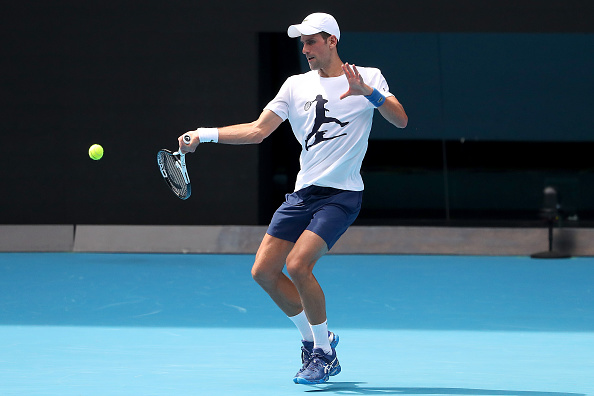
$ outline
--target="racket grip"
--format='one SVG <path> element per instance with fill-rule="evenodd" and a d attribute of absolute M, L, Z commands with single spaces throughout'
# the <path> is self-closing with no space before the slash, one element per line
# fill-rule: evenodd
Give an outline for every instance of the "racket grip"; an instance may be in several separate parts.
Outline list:
<path fill-rule="evenodd" d="M 189 145 L 191 141 L 191 137 L 189 134 L 185 134 L 182 139 L 184 143 L 184 144 Z M 181 152 L 181 146 L 178 151 L 172 154 L 180 155 L 181 156 L 182 156 L 186 155 Z"/>

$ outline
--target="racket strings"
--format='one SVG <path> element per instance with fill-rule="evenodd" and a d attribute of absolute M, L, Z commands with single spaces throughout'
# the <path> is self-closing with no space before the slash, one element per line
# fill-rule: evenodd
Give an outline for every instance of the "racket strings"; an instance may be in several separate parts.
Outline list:
<path fill-rule="evenodd" d="M 170 186 L 174 193 L 181 197 L 187 195 L 188 191 L 182 172 L 178 165 L 178 161 L 172 154 L 161 152 L 160 154 L 161 158 L 160 158 L 164 168 L 168 176 L 168 180 L 170 184 Z"/>

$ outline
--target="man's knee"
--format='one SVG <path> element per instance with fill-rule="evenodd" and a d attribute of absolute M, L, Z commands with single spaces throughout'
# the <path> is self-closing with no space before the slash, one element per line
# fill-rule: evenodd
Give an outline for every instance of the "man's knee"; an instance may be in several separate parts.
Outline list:
<path fill-rule="evenodd" d="M 293 244 L 293 243 L 272 237 L 266 234 L 256 255 L 256 259 L 252 268 L 251 273 L 254 280 L 263 287 L 277 282 L 282 273 L 286 258 Z"/>
<path fill-rule="evenodd" d="M 307 279 L 312 273 L 313 267 L 315 263 L 311 263 L 309 260 L 305 260 L 303 257 L 292 255 L 287 258 L 287 271 L 290 277 L 296 282 Z"/>
<path fill-rule="evenodd" d="M 252 278 L 259 284 L 264 287 L 265 286 L 274 283 L 275 279 L 279 276 L 269 269 L 265 267 L 260 265 L 256 262 L 253 266 L 251 272 Z"/>

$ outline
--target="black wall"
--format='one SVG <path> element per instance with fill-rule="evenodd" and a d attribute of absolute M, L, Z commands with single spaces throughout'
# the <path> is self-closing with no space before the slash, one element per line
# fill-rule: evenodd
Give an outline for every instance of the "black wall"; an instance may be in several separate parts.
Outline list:
<path fill-rule="evenodd" d="M 385 1 L 367 7 L 363 18 L 359 1 L 329 1 L 321 8 L 306 4 L 273 1 L 247 2 L 150 1 L 126 2 L 25 1 L 3 6 L 0 11 L 2 54 L 0 58 L 2 191 L 0 198 L 0 223 L 127 224 L 265 224 L 287 188 L 291 188 L 296 166 L 296 146 L 286 125 L 262 145 L 239 147 L 206 144 L 187 159 L 195 193 L 187 202 L 178 201 L 166 188 L 155 165 L 155 153 L 160 147 L 175 149 L 177 135 L 200 126 L 217 126 L 253 121 L 287 76 L 299 69 L 298 43 L 283 36 L 287 26 L 318 10 L 335 14 L 344 32 L 461 33 L 568 33 L 591 34 L 594 12 L 590 1 Z M 451 198 L 444 190 L 444 146 L 458 143 L 430 138 L 417 152 L 427 154 L 386 165 L 386 148 L 370 145 L 368 206 L 360 221 L 374 222 L 374 211 L 390 213 L 392 223 L 404 218 L 450 219 L 456 208 L 480 220 L 486 210 L 465 201 L 464 186 Z M 431 199 L 418 199 L 416 209 L 402 201 L 389 207 L 373 203 L 386 201 L 373 190 L 382 189 L 387 179 L 377 176 L 387 170 L 388 178 L 401 177 L 390 186 L 403 186 L 402 168 L 409 174 L 411 166 L 432 180 Z M 426 198 L 423 179 L 416 179 L 400 193 Z M 88 159 L 87 148 L 97 142 L 105 147 L 105 157 L 98 162 Z M 522 213 L 538 211 L 533 199 L 518 209 Z M 402 142 L 399 148 L 418 147 L 418 141 Z M 412 107 L 409 112 L 423 114 L 422 110 Z M 397 94 L 405 106 L 408 99 Z M 529 155 L 530 145 L 521 154 Z"/>

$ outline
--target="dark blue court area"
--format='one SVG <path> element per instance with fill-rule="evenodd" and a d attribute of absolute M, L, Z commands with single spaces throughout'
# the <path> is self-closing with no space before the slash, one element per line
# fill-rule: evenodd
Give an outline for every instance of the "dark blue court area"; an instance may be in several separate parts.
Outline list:
<path fill-rule="evenodd" d="M 317 386 L 294 385 L 291 379 L 300 366 L 299 332 L 251 278 L 252 255 L 87 254 L 83 253 L 0 253 L 0 395 L 292 395 L 296 394 L 387 395 L 594 396 L 594 258 L 539 260 L 526 257 L 331 255 L 322 258 L 314 271 L 326 294 L 330 329 L 341 336 L 337 351 L 343 372 L 326 384 Z"/>

